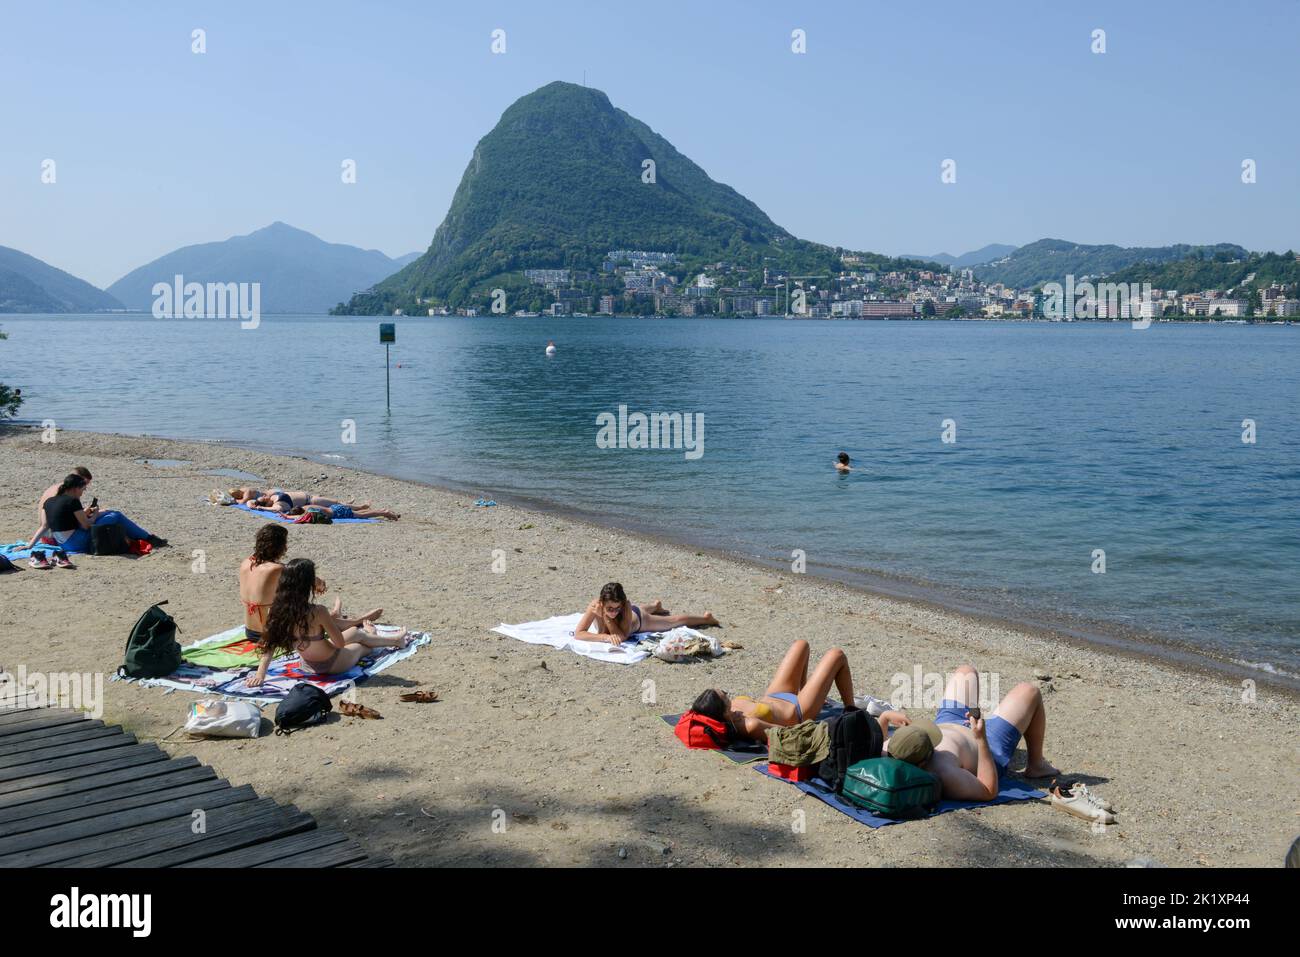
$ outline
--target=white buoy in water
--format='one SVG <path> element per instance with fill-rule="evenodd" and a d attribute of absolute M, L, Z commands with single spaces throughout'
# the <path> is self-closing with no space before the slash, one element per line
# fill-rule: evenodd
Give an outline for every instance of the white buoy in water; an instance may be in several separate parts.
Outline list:
<path fill-rule="evenodd" d="M 548 342 L 548 343 L 545 349 L 545 354 L 548 356 L 554 356 L 557 351 L 556 347 L 553 342 Z"/>

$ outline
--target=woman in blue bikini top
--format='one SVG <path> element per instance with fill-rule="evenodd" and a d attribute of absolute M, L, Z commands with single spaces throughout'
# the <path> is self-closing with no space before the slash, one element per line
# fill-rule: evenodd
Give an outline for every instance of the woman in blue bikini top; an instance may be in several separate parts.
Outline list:
<path fill-rule="evenodd" d="M 660 600 L 640 606 L 629 603 L 621 583 L 611 582 L 603 587 L 598 598 L 589 604 L 575 631 L 575 637 L 582 640 L 607 642 L 616 646 L 636 634 L 665 632 L 680 626 L 695 628 L 720 625 L 719 621 L 707 610 L 703 615 L 669 614 Z"/>
<path fill-rule="evenodd" d="M 852 677 L 846 655 L 838 648 L 832 648 L 824 654 L 810 676 L 808 672 L 810 649 L 807 640 L 795 640 L 786 653 L 765 693 L 756 698 L 744 695 L 730 695 L 718 689 L 708 689 L 693 702 L 691 710 L 726 724 L 734 737 L 765 742 L 768 729 L 774 727 L 790 727 L 807 719 L 816 719 L 826 701 L 830 690 L 834 686 L 847 711 L 855 709 Z M 887 711 L 879 719 L 898 726 L 909 721 L 901 712 Z"/>

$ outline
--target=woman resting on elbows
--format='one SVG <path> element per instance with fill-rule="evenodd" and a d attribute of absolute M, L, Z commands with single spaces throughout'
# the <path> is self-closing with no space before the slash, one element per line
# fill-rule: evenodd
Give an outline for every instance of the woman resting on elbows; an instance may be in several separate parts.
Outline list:
<path fill-rule="evenodd" d="M 852 679 L 847 657 L 839 648 L 832 648 L 820 659 L 810 678 L 808 672 L 810 648 L 807 642 L 801 639 L 795 641 L 785 655 L 765 693 L 757 698 L 741 695 L 731 696 L 715 688 L 705 691 L 694 702 L 691 710 L 726 724 L 731 738 L 754 740 L 766 743 L 768 728 L 787 727 L 818 717 L 832 686 L 836 688 L 846 710 L 855 710 Z M 883 734 L 888 737 L 890 725 L 908 725 L 909 719 L 901 712 L 887 711 L 878 717 Z"/>
<path fill-rule="evenodd" d="M 636 606 L 628 601 L 621 584 L 612 581 L 603 587 L 598 599 L 589 604 L 575 631 L 575 637 L 581 640 L 604 641 L 617 646 L 633 634 L 640 632 L 663 632 L 679 626 L 696 627 L 720 625 L 719 621 L 707 610 L 703 615 L 670 615 L 658 599 L 652 605 Z"/>
<path fill-rule="evenodd" d="M 267 524 L 257 531 L 253 553 L 242 562 L 239 569 L 239 595 L 244 608 L 246 637 L 255 641 L 260 640 L 266 621 L 266 615 L 272 604 L 284 566 L 282 560 L 287 548 L 288 532 L 282 524 Z M 382 615 L 382 608 L 377 608 L 356 619 L 343 617 L 340 598 L 336 600 L 331 612 L 337 627 L 351 640 L 351 629 L 361 628 L 372 633 L 372 623 Z M 317 590 L 322 593 L 325 589 L 324 582 L 317 581 Z"/>
<path fill-rule="evenodd" d="M 247 680 L 248 687 L 257 687 L 263 684 L 273 658 L 296 651 L 299 655 L 303 670 L 318 675 L 340 674 L 353 667 L 369 652 L 377 648 L 404 647 L 412 640 L 408 635 L 381 637 L 350 628 L 348 637 L 338 627 L 328 608 L 310 601 L 318 585 L 312 560 L 299 558 L 284 564 L 276 592 L 266 617 L 266 626 L 258 642 L 261 658 L 257 672 Z"/>

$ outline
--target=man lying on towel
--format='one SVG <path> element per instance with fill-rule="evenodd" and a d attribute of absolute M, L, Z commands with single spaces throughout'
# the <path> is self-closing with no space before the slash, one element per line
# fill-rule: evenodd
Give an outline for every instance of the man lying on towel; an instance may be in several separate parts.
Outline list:
<path fill-rule="evenodd" d="M 1028 778 L 1052 777 L 1059 773 L 1042 755 L 1046 723 L 1044 702 L 1037 686 L 1025 681 L 1015 686 L 986 720 L 978 709 L 978 674 L 972 666 L 962 665 L 951 675 L 934 722 L 914 719 L 906 726 L 895 730 L 884 746 L 884 754 L 921 766 L 939 778 L 943 799 L 979 801 L 993 800 L 999 793 L 999 776 L 1004 773 L 1023 734 L 1028 754 L 1024 775 Z"/>

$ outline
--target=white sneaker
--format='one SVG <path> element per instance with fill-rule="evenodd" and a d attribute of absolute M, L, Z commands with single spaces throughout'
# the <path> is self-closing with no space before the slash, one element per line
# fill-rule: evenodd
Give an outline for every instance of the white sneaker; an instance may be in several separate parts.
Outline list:
<path fill-rule="evenodd" d="M 1050 795 L 1050 802 L 1055 807 L 1082 819 L 1099 824 L 1115 824 L 1115 815 L 1092 802 L 1086 795 L 1072 791 L 1068 797 L 1061 797 L 1055 794 Z"/>
<path fill-rule="evenodd" d="M 1114 813 L 1115 809 L 1112 804 L 1100 796 L 1091 792 L 1085 783 L 1077 782 L 1070 788 L 1070 793 L 1076 796 L 1081 795 L 1087 800 L 1098 807 L 1107 812 Z"/>
<path fill-rule="evenodd" d="M 886 700 L 880 699 L 870 695 L 859 695 L 854 697 L 854 703 L 856 707 L 866 711 L 873 717 L 878 717 L 886 711 L 895 710 L 891 702 Z"/>

